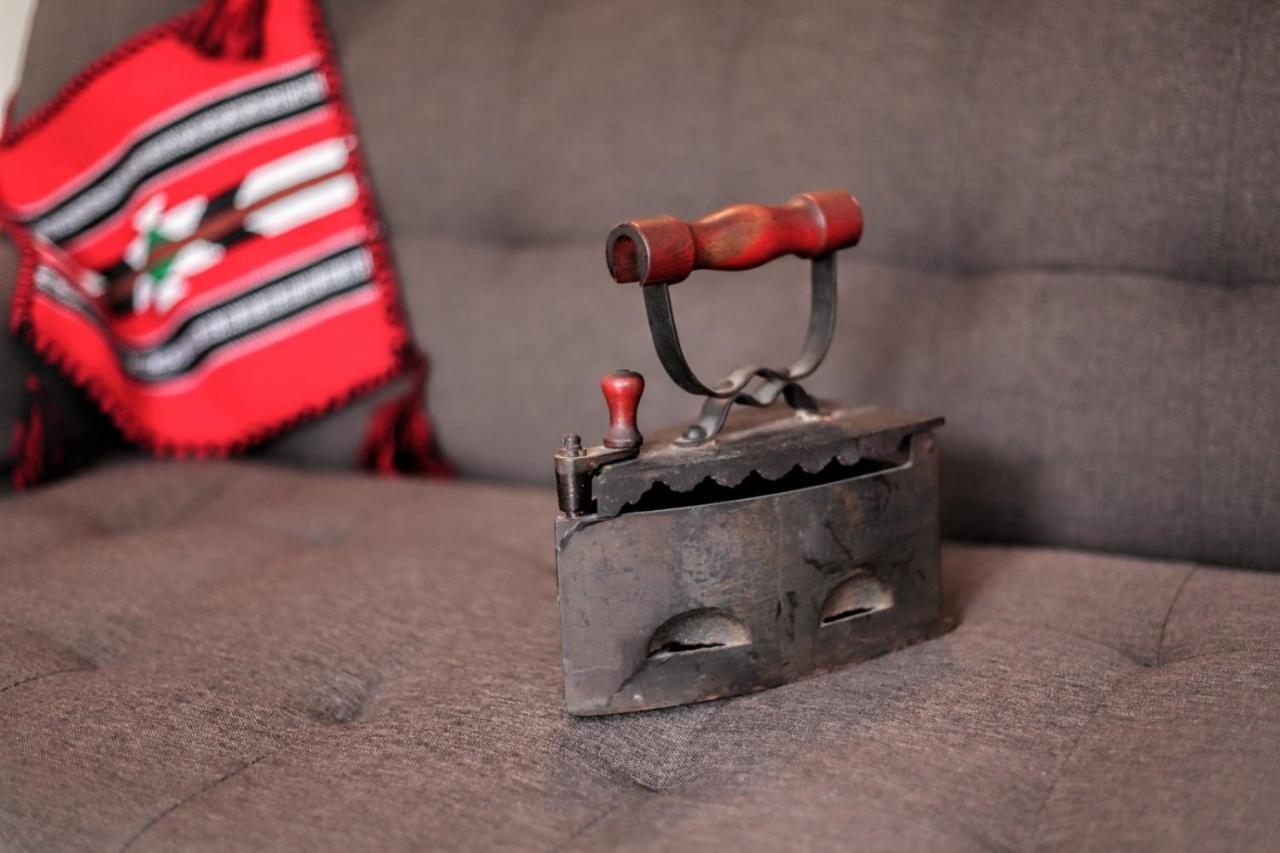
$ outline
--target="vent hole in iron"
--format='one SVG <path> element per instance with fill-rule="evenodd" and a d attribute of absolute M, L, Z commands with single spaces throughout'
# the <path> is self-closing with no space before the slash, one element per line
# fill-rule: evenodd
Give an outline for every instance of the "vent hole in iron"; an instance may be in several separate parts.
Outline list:
<path fill-rule="evenodd" d="M 862 458 L 850 466 L 833 459 L 818 473 L 808 473 L 797 465 L 777 480 L 767 480 L 756 471 L 751 472 L 743 481 L 733 486 L 723 486 L 708 476 L 688 491 L 676 492 L 663 482 L 656 482 L 636 501 L 625 505 L 620 513 L 645 512 L 681 508 L 746 499 L 797 490 L 891 470 L 902 466 L 900 462 L 868 458 Z"/>
<path fill-rule="evenodd" d="M 654 656 L 664 654 L 673 654 L 713 648 L 723 648 L 725 644 L 717 642 L 708 642 L 687 644 L 679 641 L 670 641 L 650 652 L 650 656 Z"/>
<path fill-rule="evenodd" d="M 869 572 L 861 571 L 843 581 L 832 590 L 823 605 L 820 616 L 820 625 L 826 625 L 848 621 L 869 615 L 873 613 L 891 608 L 894 603 L 892 591 L 885 583 Z"/>
<path fill-rule="evenodd" d="M 664 622 L 651 636 L 648 646 L 648 657 L 668 656 L 750 644 L 751 639 L 747 629 L 741 621 L 727 612 L 716 608 L 703 608 L 685 612 Z"/>

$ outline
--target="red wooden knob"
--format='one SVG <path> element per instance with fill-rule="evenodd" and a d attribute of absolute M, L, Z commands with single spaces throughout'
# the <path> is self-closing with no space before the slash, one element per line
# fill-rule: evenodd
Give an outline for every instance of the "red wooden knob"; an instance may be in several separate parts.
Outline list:
<path fill-rule="evenodd" d="M 603 441 L 605 447 L 616 449 L 639 447 L 644 439 L 637 427 L 637 413 L 639 401 L 644 389 L 644 379 L 641 374 L 628 370 L 619 370 L 602 377 L 601 386 L 609 411 L 609 428 Z"/>

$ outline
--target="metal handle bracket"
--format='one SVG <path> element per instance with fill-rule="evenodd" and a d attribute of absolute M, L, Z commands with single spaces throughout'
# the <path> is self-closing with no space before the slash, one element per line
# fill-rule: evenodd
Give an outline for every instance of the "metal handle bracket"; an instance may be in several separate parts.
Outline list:
<path fill-rule="evenodd" d="M 683 390 L 706 398 L 697 421 L 690 425 L 675 443 L 682 446 L 697 446 L 713 440 L 721 430 L 733 404 L 768 407 L 781 395 L 790 407 L 800 412 L 817 413 L 817 404 L 797 382 L 814 372 L 826 356 L 833 337 L 836 316 L 837 288 L 835 253 L 813 258 L 811 265 L 811 306 L 805 341 L 801 355 L 787 367 L 779 369 L 750 365 L 737 368 L 711 387 L 699 380 L 688 363 L 679 340 L 668 283 L 646 285 L 643 289 L 647 318 L 657 354 L 669 376 Z M 751 391 L 747 387 L 758 378 L 759 382 Z"/>

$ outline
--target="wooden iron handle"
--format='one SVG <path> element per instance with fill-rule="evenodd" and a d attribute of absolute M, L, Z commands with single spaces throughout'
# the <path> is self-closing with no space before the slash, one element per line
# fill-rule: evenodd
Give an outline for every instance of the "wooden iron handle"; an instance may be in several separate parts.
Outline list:
<path fill-rule="evenodd" d="M 610 273 L 618 283 L 638 282 L 643 285 L 681 282 L 695 269 L 741 270 L 755 267 L 784 255 L 793 254 L 809 259 L 857 244 L 863 232 L 862 210 L 854 197 L 845 190 L 825 190 L 798 195 L 779 207 L 745 204 L 727 207 L 691 223 L 670 215 L 634 220 L 616 226 L 608 236 L 606 254 Z"/>

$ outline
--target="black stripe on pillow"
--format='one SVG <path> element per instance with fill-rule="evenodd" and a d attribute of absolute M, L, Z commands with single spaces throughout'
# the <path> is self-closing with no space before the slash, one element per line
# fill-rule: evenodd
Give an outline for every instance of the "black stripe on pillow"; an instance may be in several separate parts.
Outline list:
<path fill-rule="evenodd" d="M 108 169 L 70 197 L 25 220 L 37 233 L 57 244 L 71 240 L 107 219 L 129 201 L 143 183 L 162 173 L 218 146 L 264 127 L 291 119 L 322 106 L 330 100 L 326 79 L 318 70 L 308 69 L 277 80 L 250 88 L 202 107 L 149 134 L 128 147 Z"/>

